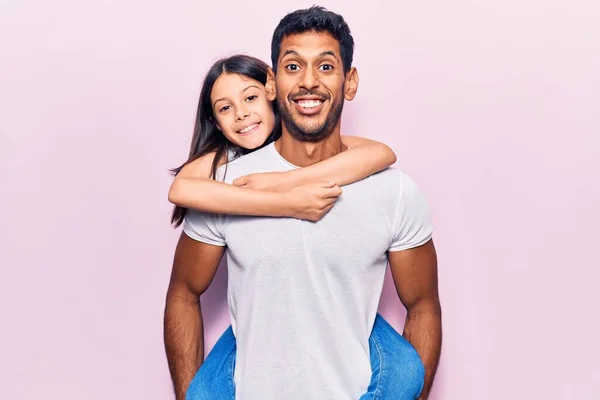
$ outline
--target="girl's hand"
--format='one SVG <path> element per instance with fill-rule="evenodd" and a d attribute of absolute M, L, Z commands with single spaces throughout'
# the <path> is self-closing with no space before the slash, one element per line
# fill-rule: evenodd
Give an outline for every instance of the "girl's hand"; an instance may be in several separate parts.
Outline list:
<path fill-rule="evenodd" d="M 342 192 L 339 186 L 333 183 L 325 182 L 320 182 L 295 187 L 286 192 L 282 193 L 284 205 L 285 215 L 293 218 L 307 220 L 315 222 L 319 220 L 332 208 Z"/>

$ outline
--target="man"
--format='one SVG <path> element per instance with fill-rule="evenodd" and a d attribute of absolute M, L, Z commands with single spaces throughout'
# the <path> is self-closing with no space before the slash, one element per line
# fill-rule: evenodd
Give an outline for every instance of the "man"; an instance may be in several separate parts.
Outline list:
<path fill-rule="evenodd" d="M 344 192 L 332 210 L 316 223 L 292 219 L 218 215 L 190 212 L 176 251 L 165 314 L 165 342 L 177 399 L 183 400 L 188 385 L 203 359 L 201 310 L 198 298 L 210 284 L 222 256 L 227 247 L 229 272 L 228 295 L 231 321 L 237 344 L 235 372 L 235 394 L 237 399 L 358 399 L 367 389 L 371 376 L 368 339 L 375 318 L 388 260 L 400 299 L 407 309 L 404 335 L 418 352 L 425 367 L 425 382 L 420 399 L 427 399 L 436 372 L 441 346 L 441 311 L 437 288 L 437 259 L 431 235 L 432 228 L 427 205 L 414 182 L 397 170 L 389 169 L 344 188 Z M 358 89 L 358 72 L 352 65 L 353 40 L 346 24 L 340 16 L 318 7 L 291 13 L 281 21 L 274 34 L 272 46 L 272 67 L 266 89 L 277 102 L 282 115 L 283 131 L 280 140 L 228 164 L 225 182 L 253 173 L 284 171 L 313 164 L 345 150 L 340 138 L 340 119 L 344 101 L 353 99 Z"/>

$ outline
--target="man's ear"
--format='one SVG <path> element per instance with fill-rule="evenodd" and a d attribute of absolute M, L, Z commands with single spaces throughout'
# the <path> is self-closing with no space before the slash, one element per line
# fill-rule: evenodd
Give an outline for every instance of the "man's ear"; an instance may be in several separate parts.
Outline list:
<path fill-rule="evenodd" d="M 267 73 L 267 80 L 265 84 L 265 89 L 268 101 L 274 101 L 276 97 L 276 92 L 275 75 L 272 69 L 272 68 L 269 67 Z"/>
<path fill-rule="evenodd" d="M 345 88 L 344 95 L 345 99 L 349 101 L 353 100 L 356 95 L 358 89 L 359 79 L 358 72 L 356 68 L 352 67 L 346 75 L 345 80 Z"/>

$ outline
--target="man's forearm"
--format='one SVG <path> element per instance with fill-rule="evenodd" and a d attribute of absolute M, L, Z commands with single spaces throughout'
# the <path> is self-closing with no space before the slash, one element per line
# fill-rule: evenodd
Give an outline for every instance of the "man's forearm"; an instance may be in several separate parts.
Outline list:
<path fill-rule="evenodd" d="M 200 303 L 189 299 L 183 299 L 174 295 L 168 294 L 166 303 L 164 321 L 164 339 L 169 368 L 174 387 L 177 400 L 184 400 L 187 389 L 203 359 L 203 328 Z"/>
<path fill-rule="evenodd" d="M 425 381 L 422 394 L 419 400 L 425 400 L 429 394 L 438 365 L 440 356 L 442 340 L 441 307 L 438 303 L 433 305 L 419 309 L 409 310 L 406 317 L 406 321 L 403 335 L 415 348 L 420 356 L 425 368 Z"/>

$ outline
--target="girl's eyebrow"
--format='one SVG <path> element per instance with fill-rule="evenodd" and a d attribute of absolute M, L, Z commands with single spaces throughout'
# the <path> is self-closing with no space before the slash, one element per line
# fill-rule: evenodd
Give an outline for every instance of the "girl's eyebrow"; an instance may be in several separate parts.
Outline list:
<path fill-rule="evenodd" d="M 258 86 L 254 85 L 249 85 L 249 86 L 242 90 L 242 93 L 246 91 L 251 88 L 255 88 L 260 90 L 260 88 Z M 213 103 L 213 107 L 215 107 L 216 103 L 220 101 L 226 100 L 226 97 L 225 97 L 217 99 Z"/>

